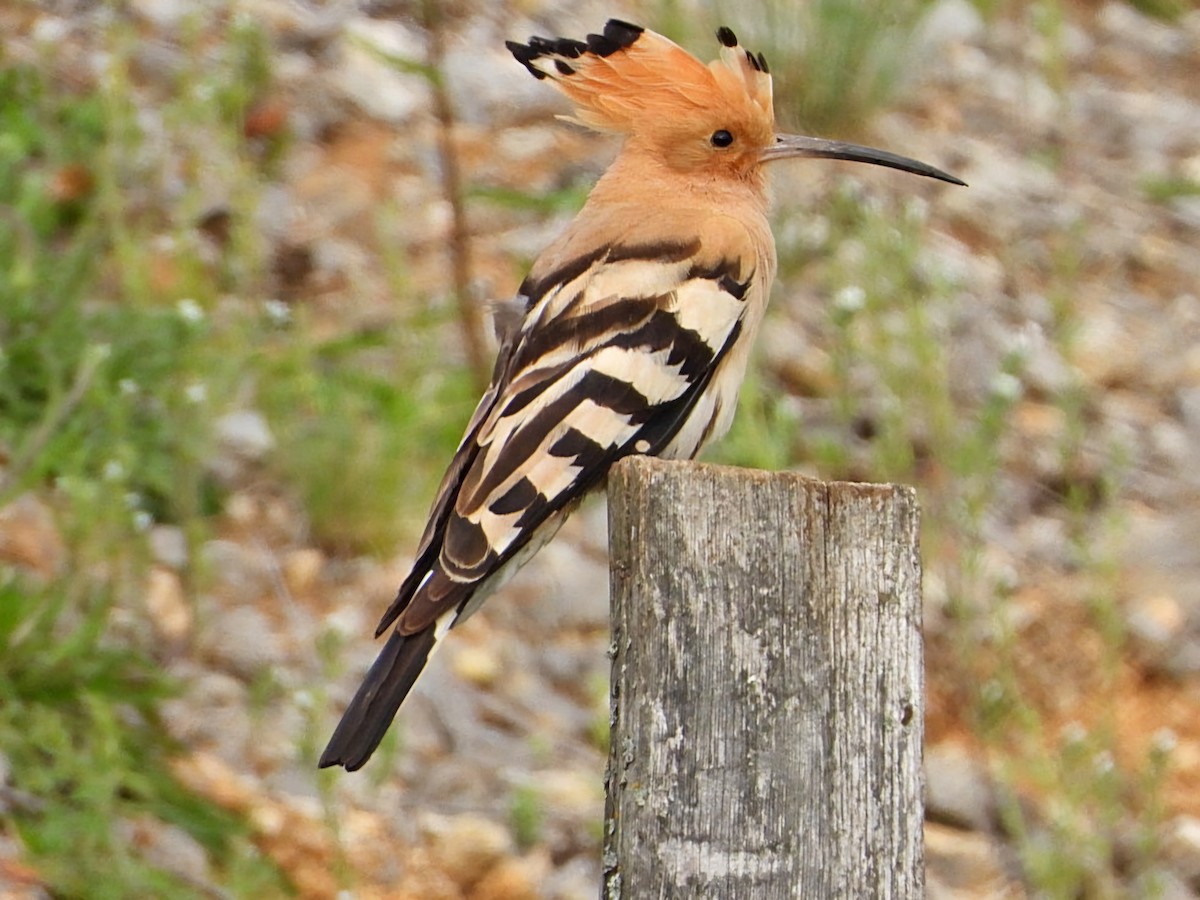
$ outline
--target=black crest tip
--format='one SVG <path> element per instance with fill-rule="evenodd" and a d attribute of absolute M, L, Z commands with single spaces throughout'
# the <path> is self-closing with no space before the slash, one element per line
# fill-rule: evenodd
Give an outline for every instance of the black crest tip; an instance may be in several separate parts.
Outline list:
<path fill-rule="evenodd" d="M 643 27 L 617 19 L 608 19 L 604 29 L 604 37 L 616 43 L 621 49 L 632 45 L 644 31 Z"/>
<path fill-rule="evenodd" d="M 546 78 L 545 74 L 531 63 L 541 55 L 535 47 L 512 41 L 506 41 L 506 46 L 516 60 L 522 64 L 534 77 L 540 80 Z"/>
<path fill-rule="evenodd" d="M 716 35 L 720 43 L 725 47 L 732 48 L 738 46 L 738 40 L 735 33 L 728 27 L 722 26 L 717 30 Z"/>
<path fill-rule="evenodd" d="M 580 41 L 567 38 L 560 38 L 552 43 L 552 50 L 559 55 L 572 59 L 576 59 L 584 53 L 587 49 L 587 45 Z"/>
<path fill-rule="evenodd" d="M 602 34 L 587 34 L 586 43 L 587 49 L 598 56 L 607 57 L 632 45 L 645 30 L 641 27 L 616 19 L 610 19 L 606 24 Z"/>
<path fill-rule="evenodd" d="M 586 40 L 588 51 L 600 57 L 607 57 L 618 51 L 620 48 L 616 43 L 599 34 L 588 34 Z"/>

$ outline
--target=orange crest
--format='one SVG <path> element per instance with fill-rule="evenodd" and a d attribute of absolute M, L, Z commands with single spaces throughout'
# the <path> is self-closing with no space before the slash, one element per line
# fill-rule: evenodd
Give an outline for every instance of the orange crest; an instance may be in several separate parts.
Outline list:
<path fill-rule="evenodd" d="M 767 137 L 774 129 L 771 78 L 764 58 L 739 47 L 735 34 L 726 27 L 716 32 L 721 45 L 720 58 L 706 65 L 666 37 L 615 19 L 607 21 L 602 35 L 588 35 L 586 40 L 531 38 L 527 44 L 506 42 L 511 52 L 538 79 L 550 79 L 578 108 L 571 119 L 591 128 L 631 135 L 651 134 L 657 130 L 677 129 L 680 121 L 698 117 L 737 123 Z"/>

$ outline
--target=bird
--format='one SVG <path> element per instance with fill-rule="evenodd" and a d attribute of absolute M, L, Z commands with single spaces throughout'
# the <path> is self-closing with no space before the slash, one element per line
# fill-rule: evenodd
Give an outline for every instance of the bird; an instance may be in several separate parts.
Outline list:
<path fill-rule="evenodd" d="M 819 138 L 775 133 L 771 74 L 764 56 L 745 49 L 727 26 L 716 31 L 720 56 L 707 65 L 660 33 L 612 18 L 583 40 L 535 37 L 505 45 L 534 78 L 554 86 L 574 104 L 570 122 L 621 136 L 621 148 L 570 225 L 537 257 L 498 327 L 500 342 L 494 372 L 440 484 L 410 571 L 378 624 L 376 638 L 391 632 L 321 755 L 318 766 L 357 770 L 371 757 L 430 657 L 450 632 L 549 540 L 584 496 L 600 488 L 614 462 L 633 453 L 687 460 L 728 430 L 755 336 L 762 322 L 777 262 L 769 220 L 764 165 L 787 158 L 828 158 L 885 166 L 959 185 L 965 183 L 933 166 L 879 149 Z"/>

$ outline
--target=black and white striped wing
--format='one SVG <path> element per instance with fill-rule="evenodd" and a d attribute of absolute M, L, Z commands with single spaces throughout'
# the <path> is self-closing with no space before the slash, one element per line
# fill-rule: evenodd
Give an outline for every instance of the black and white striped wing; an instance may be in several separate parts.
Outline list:
<path fill-rule="evenodd" d="M 357 769 L 370 757 L 443 635 L 548 539 L 577 501 L 602 481 L 615 459 L 633 453 L 691 456 L 708 437 L 722 411 L 722 396 L 738 378 L 712 385 L 735 346 L 744 363 L 745 343 L 737 341 L 756 299 L 747 295 L 753 274 L 732 263 L 697 265 L 699 245 L 609 246 L 521 287 L 529 306 L 520 330 L 508 331 L 489 390 L 482 399 L 442 483 L 412 569 L 378 626 L 377 635 L 396 625 L 326 746 L 319 763 Z"/>
<path fill-rule="evenodd" d="M 478 588 L 588 492 L 600 484 L 614 460 L 631 453 L 659 454 L 678 435 L 740 331 L 750 277 L 728 264 L 701 270 L 694 265 L 695 246 L 610 247 L 524 288 L 533 304 L 497 374 L 500 383 L 460 448 L 448 482 L 460 471 L 458 482 L 446 484 L 427 533 L 426 570 L 409 603 L 388 611 L 380 630 L 397 618 L 400 632 L 417 633 L 467 601 Z M 695 427 L 697 447 L 706 429 Z"/>

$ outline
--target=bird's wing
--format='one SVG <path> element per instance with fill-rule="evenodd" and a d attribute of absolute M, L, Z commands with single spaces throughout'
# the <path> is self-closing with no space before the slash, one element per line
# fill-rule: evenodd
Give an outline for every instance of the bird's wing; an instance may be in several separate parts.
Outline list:
<path fill-rule="evenodd" d="M 681 427 L 741 329 L 755 257 L 748 254 L 714 257 L 694 243 L 610 244 L 572 258 L 521 286 L 529 307 L 520 329 L 511 333 L 497 363 L 492 385 L 482 400 L 442 484 L 413 569 L 378 628 L 380 634 L 394 622 L 399 634 L 412 635 L 427 630 L 449 611 L 462 609 L 478 587 L 524 548 L 541 528 L 602 481 L 613 461 L 631 453 L 659 454 Z"/>

